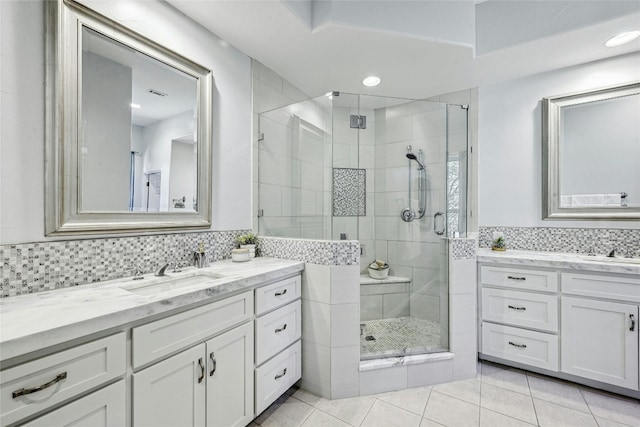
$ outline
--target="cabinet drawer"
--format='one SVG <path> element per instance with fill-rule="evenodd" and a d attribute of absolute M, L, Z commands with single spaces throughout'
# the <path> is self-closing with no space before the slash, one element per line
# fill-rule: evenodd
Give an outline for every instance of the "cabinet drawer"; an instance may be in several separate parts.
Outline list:
<path fill-rule="evenodd" d="M 555 335 L 484 322 L 482 324 L 482 353 L 485 354 L 546 369 L 553 371 L 558 371 L 559 360 L 558 345 L 558 337 Z"/>
<path fill-rule="evenodd" d="M 136 368 L 203 340 L 217 333 L 253 318 L 253 296 L 251 291 L 241 294 L 138 327 L 133 329 L 133 367 Z"/>
<path fill-rule="evenodd" d="M 568 273 L 561 273 L 562 293 L 583 296 L 624 301 L 629 302 L 640 303 L 640 278 L 634 277 L 619 277 L 591 275 Z"/>
<path fill-rule="evenodd" d="M 122 380 L 116 383 L 97 391 L 23 425 L 25 427 L 50 427 L 80 425 L 95 427 L 126 426 L 126 390 L 125 381 Z"/>
<path fill-rule="evenodd" d="M 125 332 L 85 344 L 2 371 L 0 383 L 1 396 L 0 403 L 2 410 L 0 425 L 7 425 L 100 385 L 125 373 L 126 363 L 126 345 Z M 42 389 L 31 393 L 26 392 L 36 388 Z"/>
<path fill-rule="evenodd" d="M 526 292 L 487 288 L 482 288 L 482 319 L 517 326 L 527 327 L 552 332 L 558 332 L 558 300 L 556 295 L 537 294 Z"/>
<path fill-rule="evenodd" d="M 256 415 L 261 413 L 298 380 L 301 378 L 301 344 L 299 340 L 298 342 L 288 348 L 260 367 L 256 369 Z"/>
<path fill-rule="evenodd" d="M 301 337 L 301 301 L 298 300 L 256 319 L 256 365 L 259 365 L 285 348 L 297 340 Z"/>
<path fill-rule="evenodd" d="M 259 315 L 261 314 L 279 307 L 299 298 L 301 294 L 301 276 L 298 275 L 293 277 L 279 281 L 255 290 L 256 294 L 256 314 Z"/>
<path fill-rule="evenodd" d="M 518 268 L 499 267 L 487 266 L 481 266 L 481 283 L 484 284 L 520 289 L 535 290 L 553 292 L 557 292 L 558 284 L 557 272 L 537 270 L 529 270 Z"/>

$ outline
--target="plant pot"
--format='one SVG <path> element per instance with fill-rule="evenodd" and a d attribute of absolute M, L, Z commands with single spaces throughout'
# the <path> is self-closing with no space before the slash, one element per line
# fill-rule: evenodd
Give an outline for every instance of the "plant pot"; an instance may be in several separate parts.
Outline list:
<path fill-rule="evenodd" d="M 381 280 L 387 278 L 389 273 L 389 268 L 385 268 L 380 270 L 377 270 L 372 268 L 368 268 L 368 273 L 371 278 Z"/>
<path fill-rule="evenodd" d="M 250 258 L 255 258 L 256 246 L 255 244 L 248 244 L 246 245 L 240 245 L 240 248 L 243 249 L 248 249 Z"/>
<path fill-rule="evenodd" d="M 492 251 L 506 251 L 506 248 L 504 248 L 492 247 L 492 249 L 491 247 Z"/>

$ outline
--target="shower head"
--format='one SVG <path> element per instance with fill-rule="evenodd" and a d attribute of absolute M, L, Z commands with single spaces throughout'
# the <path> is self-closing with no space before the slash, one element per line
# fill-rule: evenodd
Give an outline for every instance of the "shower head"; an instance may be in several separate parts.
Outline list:
<path fill-rule="evenodd" d="M 419 165 L 421 169 L 426 169 L 425 165 L 420 161 L 416 155 L 410 152 L 409 151 L 406 155 L 407 158 L 413 160 L 415 160 Z"/>

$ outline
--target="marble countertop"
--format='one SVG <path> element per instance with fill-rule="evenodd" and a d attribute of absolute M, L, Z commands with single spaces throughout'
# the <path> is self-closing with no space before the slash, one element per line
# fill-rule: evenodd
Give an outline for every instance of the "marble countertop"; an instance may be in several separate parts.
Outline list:
<path fill-rule="evenodd" d="M 0 300 L 0 362 L 44 348 L 138 321 L 148 317 L 204 302 L 211 302 L 255 288 L 266 282 L 270 282 L 299 273 L 304 269 L 304 263 L 266 257 L 259 257 L 243 263 L 224 261 L 213 263 L 210 267 L 199 269 L 192 267 L 186 268 L 180 273 L 168 273 L 169 278 L 159 278 L 150 273 L 145 275 L 145 279 L 136 281 L 127 278 L 69 288 L 7 298 Z M 204 276 L 199 280 L 194 279 L 192 283 L 177 289 L 167 288 L 156 294 L 142 295 L 140 287 L 154 286 L 168 279 L 187 279 L 194 276 Z"/>
<path fill-rule="evenodd" d="M 508 250 L 504 252 L 493 251 L 487 248 L 479 248 L 477 255 L 477 261 L 481 263 L 491 263 L 508 264 L 520 266 L 543 267 L 560 268 L 570 270 L 578 270 L 596 272 L 631 274 L 640 275 L 640 260 L 636 258 L 630 261 L 623 258 L 619 258 L 614 260 L 607 259 L 603 256 L 589 256 L 581 254 L 576 254 L 514 250 Z"/>

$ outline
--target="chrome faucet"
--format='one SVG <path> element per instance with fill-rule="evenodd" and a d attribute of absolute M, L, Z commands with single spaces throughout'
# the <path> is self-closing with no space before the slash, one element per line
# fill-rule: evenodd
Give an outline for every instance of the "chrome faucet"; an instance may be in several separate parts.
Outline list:
<path fill-rule="evenodd" d="M 616 248 L 614 248 L 608 253 L 607 257 L 611 257 L 612 258 L 616 256 Z"/>
<path fill-rule="evenodd" d="M 169 264 L 167 263 L 161 267 L 155 272 L 155 276 L 162 277 L 162 276 L 166 276 L 165 271 L 167 267 L 168 269 Z"/>

